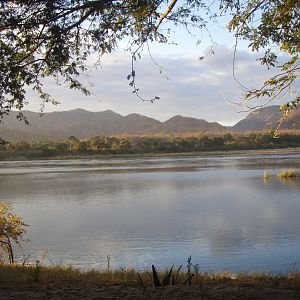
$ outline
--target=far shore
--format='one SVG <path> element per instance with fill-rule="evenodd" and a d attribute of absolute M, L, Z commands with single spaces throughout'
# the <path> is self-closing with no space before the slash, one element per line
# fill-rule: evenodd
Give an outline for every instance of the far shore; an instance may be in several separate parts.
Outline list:
<path fill-rule="evenodd" d="M 187 156 L 204 155 L 218 155 L 234 153 L 247 153 L 255 151 L 289 151 L 300 148 L 300 131 L 293 132 L 282 132 L 279 136 L 269 132 L 235 133 L 224 133 L 196 134 L 148 136 L 98 136 L 81 139 L 71 136 L 63 140 L 51 141 L 24 141 L 12 142 L 6 141 L 0 138 L 0 160 L 14 160 L 59 159 L 77 159 L 88 158 L 86 159 L 117 157 L 133 157 L 183 155 Z"/>
<path fill-rule="evenodd" d="M 161 153 L 139 153 L 117 154 L 75 154 L 63 155 L 47 156 L 31 157 L 27 157 L 23 155 L 10 156 L 6 157 L 0 157 L 0 161 L 25 161 L 48 160 L 64 160 L 97 159 L 106 159 L 143 158 L 152 157 L 150 158 L 161 157 L 178 157 L 187 156 L 191 157 L 202 156 L 220 156 L 224 155 L 228 156 L 245 155 L 254 155 L 259 154 L 274 155 L 282 153 L 300 153 L 300 147 L 289 147 L 287 148 L 265 149 L 255 149 L 233 150 L 213 150 L 209 151 L 187 152 Z"/>

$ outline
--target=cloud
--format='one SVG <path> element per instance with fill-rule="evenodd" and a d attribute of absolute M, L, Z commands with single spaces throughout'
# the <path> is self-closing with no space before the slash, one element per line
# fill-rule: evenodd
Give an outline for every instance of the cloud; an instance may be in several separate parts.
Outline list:
<path fill-rule="evenodd" d="M 237 107 L 232 107 L 228 101 L 239 102 L 243 92 L 240 85 L 233 77 L 233 51 L 223 46 L 217 46 L 214 53 L 201 60 L 195 55 L 156 55 L 154 62 L 150 56 L 145 54 L 142 58 L 136 61 L 135 68 L 137 77 L 136 82 L 141 94 L 145 99 L 160 96 L 160 100 L 153 103 L 140 101 L 132 92 L 126 77 L 131 71 L 130 56 L 124 52 L 119 52 L 103 57 L 101 67 L 91 72 L 89 80 L 94 84 L 91 88 L 94 95 L 87 97 L 78 92 L 68 90 L 65 86 L 59 87 L 48 79 L 45 84 L 46 89 L 61 101 L 61 105 L 56 107 L 47 104 L 46 111 L 65 110 L 81 108 L 93 111 L 99 111 L 111 109 L 123 115 L 135 112 L 162 120 L 165 120 L 177 114 L 219 122 L 226 125 L 235 123 L 244 117 L 247 113 L 236 113 Z M 257 86 L 272 75 L 272 71 L 259 65 L 257 61 L 258 56 L 244 51 L 237 52 L 235 64 L 235 75 L 242 84 L 250 88 Z M 40 101 L 30 92 L 30 103 L 27 108 L 35 111 L 39 109 Z M 158 63 L 163 69 L 160 75 L 160 68 L 154 63 Z M 85 76 L 83 80 L 87 82 Z"/>

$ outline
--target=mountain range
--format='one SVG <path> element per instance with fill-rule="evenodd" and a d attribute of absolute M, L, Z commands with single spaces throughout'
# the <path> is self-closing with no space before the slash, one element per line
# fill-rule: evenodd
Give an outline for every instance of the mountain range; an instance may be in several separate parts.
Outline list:
<path fill-rule="evenodd" d="M 276 129 L 280 117 L 279 110 L 279 106 L 268 106 L 252 112 L 245 118 L 232 127 L 226 127 L 214 122 L 208 122 L 204 120 L 177 115 L 164 122 L 151 118 L 137 114 L 131 114 L 123 116 L 110 110 L 99 112 L 91 112 L 81 109 L 66 111 L 46 113 L 41 116 L 39 113 L 28 111 L 23 111 L 30 124 L 26 126 L 24 122 L 16 120 L 17 112 L 13 112 L 8 116 L 6 116 L 0 124 L 0 137 L 6 140 L 11 141 L 26 140 L 30 141 L 39 140 L 54 140 L 63 139 L 72 136 L 79 138 L 83 138 L 95 136 L 107 136 L 124 134 L 135 135 L 163 133 L 174 134 L 188 133 L 203 131 L 207 132 L 234 131 L 254 131 L 266 129 Z M 282 124 L 282 128 L 287 129 L 300 129 L 300 109 L 297 109 L 292 116 L 295 122 L 287 120 Z"/>

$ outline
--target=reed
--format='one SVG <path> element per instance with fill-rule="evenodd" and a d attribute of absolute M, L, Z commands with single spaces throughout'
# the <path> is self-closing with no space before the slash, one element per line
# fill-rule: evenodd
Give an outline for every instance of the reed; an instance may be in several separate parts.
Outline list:
<path fill-rule="evenodd" d="M 265 180 L 269 179 L 270 176 L 269 171 L 265 170 L 263 174 L 263 179 L 267 179 Z"/>
<path fill-rule="evenodd" d="M 277 173 L 277 177 L 280 179 L 294 178 L 299 177 L 300 177 L 300 173 L 298 173 L 294 170 L 296 169 L 285 169 L 281 170 L 281 171 Z"/>

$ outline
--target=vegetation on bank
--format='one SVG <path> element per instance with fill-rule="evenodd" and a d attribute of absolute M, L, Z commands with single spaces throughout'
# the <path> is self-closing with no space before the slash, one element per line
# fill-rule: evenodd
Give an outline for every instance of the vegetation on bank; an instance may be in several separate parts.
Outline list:
<path fill-rule="evenodd" d="M 32 283 L 34 282 L 60 284 L 70 283 L 91 284 L 98 284 L 102 283 L 107 284 L 117 284 L 140 285 L 139 280 L 139 275 L 143 280 L 145 286 L 150 286 L 154 285 L 152 272 L 146 271 L 138 272 L 131 268 L 122 268 L 115 270 L 92 270 L 84 271 L 68 266 L 41 266 L 37 264 L 28 265 L 10 264 L 0 264 L 0 281 L 3 283 Z M 235 274 L 224 271 L 212 273 L 202 272 L 198 269 L 190 271 L 193 273 L 191 283 L 201 283 L 205 281 L 268 281 L 278 285 L 281 282 L 288 282 L 300 284 L 300 273 L 296 271 L 292 271 L 285 274 L 276 275 L 272 275 L 268 273 L 241 273 Z M 182 271 L 178 274 L 177 285 L 183 285 L 190 276 L 189 270 Z M 156 272 L 160 279 L 166 277 L 166 270 Z"/>
<path fill-rule="evenodd" d="M 99 136 L 86 139 L 79 139 L 73 136 L 67 139 L 59 141 L 32 142 L 20 141 L 15 143 L 11 143 L 0 139 L 0 159 L 19 157 L 32 158 L 43 158 L 59 156 L 79 155 L 110 154 L 136 154 L 159 153 L 175 153 L 190 152 L 213 151 L 245 150 L 266 149 L 271 149 L 293 147 L 300 147 L 300 131 L 282 133 L 278 139 L 271 133 L 254 132 L 250 133 L 234 133 L 196 134 L 176 136 L 172 135 L 140 136 L 129 136 L 111 137 Z"/>

